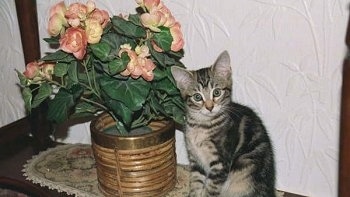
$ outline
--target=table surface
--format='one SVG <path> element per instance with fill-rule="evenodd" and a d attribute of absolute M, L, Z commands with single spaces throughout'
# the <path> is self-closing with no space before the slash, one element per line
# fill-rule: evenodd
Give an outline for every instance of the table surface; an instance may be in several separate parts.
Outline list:
<path fill-rule="evenodd" d="M 60 193 L 56 190 L 51 190 L 46 187 L 42 187 L 38 184 L 34 184 L 26 179 L 23 175 L 22 169 L 24 164 L 26 164 L 27 160 L 32 158 L 32 156 L 37 154 L 43 149 L 38 148 L 38 146 L 34 139 L 28 135 L 28 132 L 19 132 L 20 127 L 11 125 L 12 126 L 0 128 L 0 187 L 6 187 L 10 187 L 14 189 L 20 189 L 24 187 L 24 191 L 38 190 L 42 193 L 47 194 L 46 196 L 54 197 L 58 196 L 63 197 L 67 197 L 71 196 L 64 193 Z M 10 186 L 9 186 L 8 183 L 15 184 Z M 54 147 L 57 144 L 53 144 Z"/>
<path fill-rule="evenodd" d="M 40 152 L 46 150 L 41 146 L 39 146 L 34 139 L 28 135 L 29 131 L 23 131 L 28 129 L 26 122 L 25 124 L 16 124 L 0 128 L 0 187 L 6 185 L 13 182 L 19 187 L 23 187 L 23 185 L 27 188 L 26 191 L 29 189 L 40 190 L 41 193 L 45 193 L 45 195 L 37 195 L 35 196 L 66 197 L 73 197 L 73 195 L 69 195 L 63 192 L 59 192 L 56 190 L 51 190 L 47 187 L 42 187 L 38 184 L 35 184 L 27 180 L 23 175 L 23 165 L 27 163 L 27 161 Z M 298 195 L 288 193 L 284 193 L 284 197 L 303 197 Z M 50 147 L 53 147 L 61 144 L 57 143 L 53 143 Z M 7 178 L 9 180 L 6 182 Z"/>

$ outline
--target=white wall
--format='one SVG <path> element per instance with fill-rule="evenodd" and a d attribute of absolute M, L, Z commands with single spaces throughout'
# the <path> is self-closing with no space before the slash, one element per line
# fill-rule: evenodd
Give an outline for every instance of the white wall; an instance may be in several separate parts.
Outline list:
<path fill-rule="evenodd" d="M 14 69 L 22 70 L 24 67 L 24 60 L 21 43 L 19 29 L 17 22 L 15 4 L 13 0 L 9 1 L 0 1 L 0 60 L 0 104 L 1 102 L 0 111 L 0 127 L 10 123 L 16 120 L 25 116 L 24 108 L 24 104 L 22 100 L 20 95 L 20 91 L 17 85 L 17 75 Z"/>
<path fill-rule="evenodd" d="M 188 68 L 194 69 L 211 64 L 222 50 L 229 50 L 233 64 L 234 91 L 233 100 L 249 105 L 257 111 L 265 122 L 275 146 L 278 176 L 277 185 L 279 189 L 314 197 L 337 197 L 338 138 L 339 134 L 339 111 L 342 63 L 346 49 L 344 42 L 349 9 L 349 0 L 222 0 L 218 1 L 204 0 L 171 1 L 165 0 L 166 4 L 181 23 L 186 41 L 184 62 Z M 24 116 L 22 100 L 15 85 L 16 76 L 12 68 L 22 68 L 23 64 L 18 30 L 13 1 L 0 1 L 1 30 L 0 45 L 1 68 L 0 81 L 0 102 L 4 104 L 0 109 L 0 126 L 4 125 Z M 99 7 L 115 14 L 126 13 L 134 10 L 135 1 L 119 0 L 99 1 L 97 3 Z M 38 0 L 39 22 L 41 37 L 47 37 L 46 24 L 49 7 L 57 1 Z M 68 142 L 89 142 L 88 124 L 70 128 Z M 187 163 L 183 145 L 178 144 L 178 162 Z M 177 132 L 177 143 L 183 143 L 182 134 Z M 42 41 L 42 52 L 48 47 Z"/>

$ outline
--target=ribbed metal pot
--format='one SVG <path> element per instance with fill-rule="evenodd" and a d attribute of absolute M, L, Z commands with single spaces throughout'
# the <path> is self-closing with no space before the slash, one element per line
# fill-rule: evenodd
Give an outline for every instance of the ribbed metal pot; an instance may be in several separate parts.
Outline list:
<path fill-rule="evenodd" d="M 117 196 L 124 197 L 128 196 L 143 197 L 157 197 L 165 195 L 175 187 L 176 181 L 176 164 L 175 141 L 175 127 L 173 121 L 156 121 L 152 122 L 147 126 L 153 130 L 147 134 L 132 136 L 120 136 L 107 134 L 102 131 L 116 124 L 112 117 L 107 114 L 102 114 L 90 124 L 93 151 L 96 162 L 96 166 L 100 191 L 106 196 Z"/>

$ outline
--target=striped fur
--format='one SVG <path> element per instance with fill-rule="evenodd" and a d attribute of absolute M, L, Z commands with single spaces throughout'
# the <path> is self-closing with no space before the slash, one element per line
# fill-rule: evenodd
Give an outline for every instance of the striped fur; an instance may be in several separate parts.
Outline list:
<path fill-rule="evenodd" d="M 271 143 L 265 128 L 260 118 L 249 108 L 231 101 L 231 88 L 232 84 L 230 60 L 228 53 L 225 51 L 220 55 L 215 63 L 210 67 L 200 69 L 196 71 L 188 71 L 184 69 L 176 67 L 172 68 L 172 73 L 184 99 L 187 105 L 185 140 L 191 167 L 190 190 L 189 197 L 275 197 L 275 174 L 273 152 Z"/>

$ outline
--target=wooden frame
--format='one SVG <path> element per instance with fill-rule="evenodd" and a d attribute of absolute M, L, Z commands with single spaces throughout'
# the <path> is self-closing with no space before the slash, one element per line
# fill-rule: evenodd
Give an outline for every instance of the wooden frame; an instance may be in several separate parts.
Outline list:
<path fill-rule="evenodd" d="M 40 52 L 39 33 L 37 15 L 37 11 L 36 0 L 15 0 L 17 15 L 21 38 L 23 51 L 25 60 L 25 64 L 34 61 L 38 60 L 41 56 Z M 38 148 L 43 150 L 52 145 L 52 141 L 49 137 L 51 133 L 51 125 L 46 119 L 46 112 L 47 110 L 45 105 L 41 105 L 38 109 L 33 109 L 29 117 L 31 132 L 34 137 L 36 143 Z"/>
<path fill-rule="evenodd" d="M 342 96 L 341 104 L 340 135 L 340 143 L 339 150 L 340 148 L 339 161 L 339 179 L 338 183 L 339 187 L 339 192 L 338 197 L 350 197 L 350 188 L 349 190 L 350 183 L 350 61 L 349 56 L 345 58 L 343 69 L 343 73 Z M 350 43 L 350 19 L 349 17 L 347 33 L 345 40 L 349 51 Z"/>

